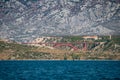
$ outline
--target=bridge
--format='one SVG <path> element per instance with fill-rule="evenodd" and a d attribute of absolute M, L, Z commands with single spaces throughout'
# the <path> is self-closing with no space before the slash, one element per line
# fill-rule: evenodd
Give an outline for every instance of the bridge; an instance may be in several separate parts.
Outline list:
<path fill-rule="evenodd" d="M 64 46 L 69 47 L 73 50 L 75 51 L 77 50 L 81 50 L 85 51 L 90 49 L 88 48 L 92 45 L 96 46 L 100 44 L 99 42 L 47 42 L 41 43 L 43 42 L 39 43 L 21 43 L 24 44 L 36 44 L 40 45 L 49 46 L 55 48 L 56 48 Z"/>

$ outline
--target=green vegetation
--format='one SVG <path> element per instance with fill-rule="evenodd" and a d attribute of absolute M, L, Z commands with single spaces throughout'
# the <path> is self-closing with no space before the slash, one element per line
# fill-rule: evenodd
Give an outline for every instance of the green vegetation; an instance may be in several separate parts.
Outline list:
<path fill-rule="evenodd" d="M 119 44 L 120 46 L 120 36 L 112 36 L 112 40 L 115 44 Z"/>
<path fill-rule="evenodd" d="M 29 50 L 27 49 L 34 49 L 34 47 L 28 46 L 27 45 L 23 45 L 15 43 L 9 43 L 2 41 L 0 41 L 0 51 L 11 49 L 17 51 L 25 51 L 25 52 Z"/>
<path fill-rule="evenodd" d="M 45 59 L 46 56 L 46 58 L 50 56 L 50 54 L 48 53 L 46 53 L 35 51 L 37 48 L 37 47 L 25 45 L 14 43 L 9 43 L 2 41 L 0 41 L 0 59 L 2 57 L 3 60 L 5 56 L 5 59 L 7 57 L 7 59 Z M 9 55 L 7 56 L 7 54 L 11 54 Z"/>
<path fill-rule="evenodd" d="M 72 53 L 71 55 L 73 60 L 80 60 L 80 54 L 76 54 Z"/>
<path fill-rule="evenodd" d="M 94 40 L 96 42 L 101 42 L 110 41 L 110 36 L 98 36 L 102 39 Z"/>
<path fill-rule="evenodd" d="M 10 59 L 15 60 L 13 59 L 17 60 L 32 59 L 48 59 L 52 60 L 50 59 L 68 60 L 86 60 L 93 59 L 91 60 L 102 59 L 107 59 L 120 60 L 120 36 L 112 36 L 111 40 L 109 37 L 110 36 L 102 36 L 102 40 L 89 40 L 85 41 L 88 42 L 87 46 L 87 50 L 83 50 L 82 48 L 84 47 L 80 48 L 85 44 L 78 44 L 72 43 L 74 44 L 72 45 L 77 47 L 81 49 L 76 51 L 75 51 L 70 48 L 72 47 L 67 46 L 63 46 L 58 48 L 52 49 L 45 47 L 47 46 L 42 47 L 38 47 L 27 45 L 20 44 L 13 42 L 7 42 L 0 40 L 0 60 L 6 60 Z M 84 41 L 82 37 L 76 36 L 66 36 L 68 37 L 63 37 L 61 41 L 64 42 L 77 42 L 82 41 L 80 42 Z M 95 44 L 94 42 L 99 42 L 99 44 Z"/>
<path fill-rule="evenodd" d="M 67 54 L 65 52 L 64 56 L 64 60 L 67 60 Z"/>
<path fill-rule="evenodd" d="M 63 37 L 63 40 L 61 41 L 66 42 L 77 42 L 83 40 L 83 38 L 79 36 L 67 36 Z"/>

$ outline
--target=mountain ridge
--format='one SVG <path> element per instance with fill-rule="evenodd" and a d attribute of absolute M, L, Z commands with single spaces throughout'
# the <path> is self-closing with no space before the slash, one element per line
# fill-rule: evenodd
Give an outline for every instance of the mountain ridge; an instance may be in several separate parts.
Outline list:
<path fill-rule="evenodd" d="M 41 36 L 51 36 L 78 35 L 119 35 L 120 33 L 120 1 L 118 0 L 104 0 L 106 1 L 100 0 L 95 0 L 97 1 L 91 0 L 45 0 L 5 0 L 2 4 L 3 4 L 2 9 L 1 7 L 2 11 L 0 14 L 1 15 L 0 24 L 1 29 L 0 32 L 0 38 L 7 38 L 11 40 L 20 41 L 32 41 L 32 40 Z"/>

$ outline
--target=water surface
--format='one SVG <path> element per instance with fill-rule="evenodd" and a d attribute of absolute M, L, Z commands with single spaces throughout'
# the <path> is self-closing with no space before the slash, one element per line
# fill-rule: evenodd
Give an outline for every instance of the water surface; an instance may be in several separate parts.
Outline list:
<path fill-rule="evenodd" d="M 120 80 L 120 61 L 0 61 L 0 80 Z"/>

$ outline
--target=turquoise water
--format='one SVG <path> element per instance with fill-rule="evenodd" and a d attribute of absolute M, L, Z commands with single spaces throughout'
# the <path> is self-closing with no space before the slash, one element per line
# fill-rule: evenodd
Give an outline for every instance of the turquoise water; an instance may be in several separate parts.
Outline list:
<path fill-rule="evenodd" d="M 0 80 L 120 80 L 120 61 L 0 61 Z"/>

